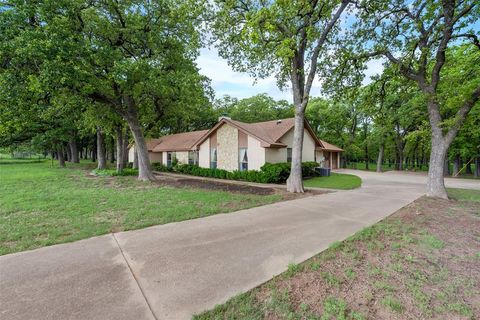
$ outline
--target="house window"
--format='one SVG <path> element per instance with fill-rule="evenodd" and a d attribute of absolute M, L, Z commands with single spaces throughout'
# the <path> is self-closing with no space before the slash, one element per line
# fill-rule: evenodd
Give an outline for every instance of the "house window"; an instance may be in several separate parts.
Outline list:
<path fill-rule="evenodd" d="M 210 168 L 215 169 L 217 168 L 217 150 L 216 148 L 212 148 L 211 150 L 211 154 L 210 159 L 211 159 L 210 164 Z"/>
<path fill-rule="evenodd" d="M 241 171 L 248 170 L 248 163 L 247 148 L 240 148 L 239 151 L 239 170 Z"/>
<path fill-rule="evenodd" d="M 167 167 L 172 167 L 172 166 L 176 159 L 176 153 L 174 152 L 167 152 Z"/>
<path fill-rule="evenodd" d="M 188 163 L 191 165 L 198 165 L 198 151 L 194 150 L 195 151 L 189 151 L 188 154 Z"/>
<path fill-rule="evenodd" d="M 291 162 L 292 160 L 292 148 L 287 148 L 287 162 Z"/>

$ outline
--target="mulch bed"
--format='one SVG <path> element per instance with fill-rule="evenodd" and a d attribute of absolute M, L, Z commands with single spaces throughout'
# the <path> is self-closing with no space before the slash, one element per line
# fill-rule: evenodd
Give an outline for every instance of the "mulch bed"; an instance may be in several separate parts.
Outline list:
<path fill-rule="evenodd" d="M 240 193 L 263 195 L 269 195 L 274 194 L 276 189 L 267 187 L 261 187 L 246 185 L 227 183 L 220 182 L 208 180 L 203 180 L 187 178 L 174 178 L 163 176 L 157 176 L 158 180 L 157 179 L 156 183 L 175 187 L 188 187 L 205 189 L 209 190 L 224 191 Z"/>
<path fill-rule="evenodd" d="M 165 175 L 157 175 L 157 179 L 155 183 L 163 186 L 182 187 L 197 188 L 210 190 L 231 192 L 244 194 L 267 195 L 278 194 L 282 195 L 282 200 L 287 200 L 299 198 L 307 196 L 317 195 L 327 193 L 326 191 L 316 190 L 315 191 L 309 190 L 302 194 L 296 194 L 288 193 L 285 189 L 280 187 L 276 188 L 272 187 L 264 187 L 238 183 L 233 183 L 203 179 L 176 177 Z"/>
<path fill-rule="evenodd" d="M 281 195 L 282 200 L 289 200 L 328 193 L 330 191 L 320 190 L 305 190 L 305 193 L 290 193 L 280 186 L 278 188 L 266 186 L 257 186 L 246 183 L 239 182 L 235 183 L 198 178 L 181 177 L 168 175 L 159 173 L 155 173 L 156 179 L 153 183 L 154 186 L 166 186 L 178 188 L 193 188 L 210 190 L 215 191 L 222 191 L 234 193 L 259 195 L 263 196 L 277 194 Z M 119 187 L 125 187 L 125 186 L 116 182 L 119 177 L 102 176 L 101 180 L 104 186 Z M 89 171 L 85 170 L 85 177 L 92 179 L 100 178 Z M 135 179 L 135 176 L 126 176 L 120 178 L 127 179 Z"/>

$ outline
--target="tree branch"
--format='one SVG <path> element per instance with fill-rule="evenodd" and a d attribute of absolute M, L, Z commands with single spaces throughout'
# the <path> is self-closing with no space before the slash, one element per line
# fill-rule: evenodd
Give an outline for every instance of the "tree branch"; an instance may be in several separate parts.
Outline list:
<path fill-rule="evenodd" d="M 349 0 L 343 0 L 340 6 L 336 12 L 327 24 L 325 28 L 321 34 L 317 42 L 312 55 L 310 65 L 310 70 L 307 79 L 304 92 L 305 92 L 304 99 L 308 99 L 313 82 L 316 73 L 318 57 L 321 49 L 325 42 L 330 32 L 350 2 Z"/>
<path fill-rule="evenodd" d="M 453 31 L 453 23 L 454 7 L 451 0 L 443 0 L 442 3 L 444 20 L 445 20 L 443 31 L 443 35 L 438 48 L 435 59 L 436 61 L 431 74 L 431 85 L 434 91 L 435 91 L 438 85 L 440 78 L 440 72 L 442 68 L 445 63 L 446 50 L 449 42 L 451 38 Z"/>
<path fill-rule="evenodd" d="M 454 124 L 447 133 L 445 137 L 447 143 L 451 143 L 459 130 L 463 124 L 468 114 L 476 103 L 480 100 L 480 86 L 478 86 L 472 93 L 468 99 L 464 102 L 462 106 L 457 112 L 455 116 L 455 122 Z"/>

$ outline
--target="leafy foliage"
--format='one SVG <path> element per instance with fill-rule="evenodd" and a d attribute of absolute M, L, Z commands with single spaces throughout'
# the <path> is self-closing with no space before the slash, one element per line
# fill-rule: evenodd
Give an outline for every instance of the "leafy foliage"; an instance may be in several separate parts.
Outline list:
<path fill-rule="evenodd" d="M 214 101 L 214 109 L 218 115 L 227 115 L 233 119 L 236 120 L 249 123 L 280 119 L 290 118 L 294 116 L 294 111 L 293 106 L 284 100 L 277 101 L 265 94 L 260 94 L 244 99 L 238 99 L 228 96 L 223 97 Z"/>

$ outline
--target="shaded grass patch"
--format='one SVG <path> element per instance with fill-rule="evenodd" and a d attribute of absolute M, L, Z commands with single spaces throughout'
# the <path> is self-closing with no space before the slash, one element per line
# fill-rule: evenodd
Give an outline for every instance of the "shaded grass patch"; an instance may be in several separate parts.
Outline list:
<path fill-rule="evenodd" d="M 66 169 L 51 167 L 49 163 L 26 163 L 20 164 L 9 164 L 0 167 L 0 255 L 60 243 L 73 241 L 107 233 L 142 228 L 155 225 L 203 217 L 219 213 L 224 213 L 270 203 L 281 200 L 281 196 L 277 194 L 261 195 L 182 187 L 161 186 L 155 183 L 137 181 L 134 177 L 123 176 L 113 177 L 92 177 L 88 173 L 92 168 L 92 163 L 68 164 Z"/>
<path fill-rule="evenodd" d="M 362 182 L 360 177 L 353 175 L 349 174 L 331 173 L 331 176 L 321 177 L 316 177 L 304 180 L 304 185 L 307 187 L 319 188 L 336 189 L 346 190 L 353 189 L 360 187 Z"/>

